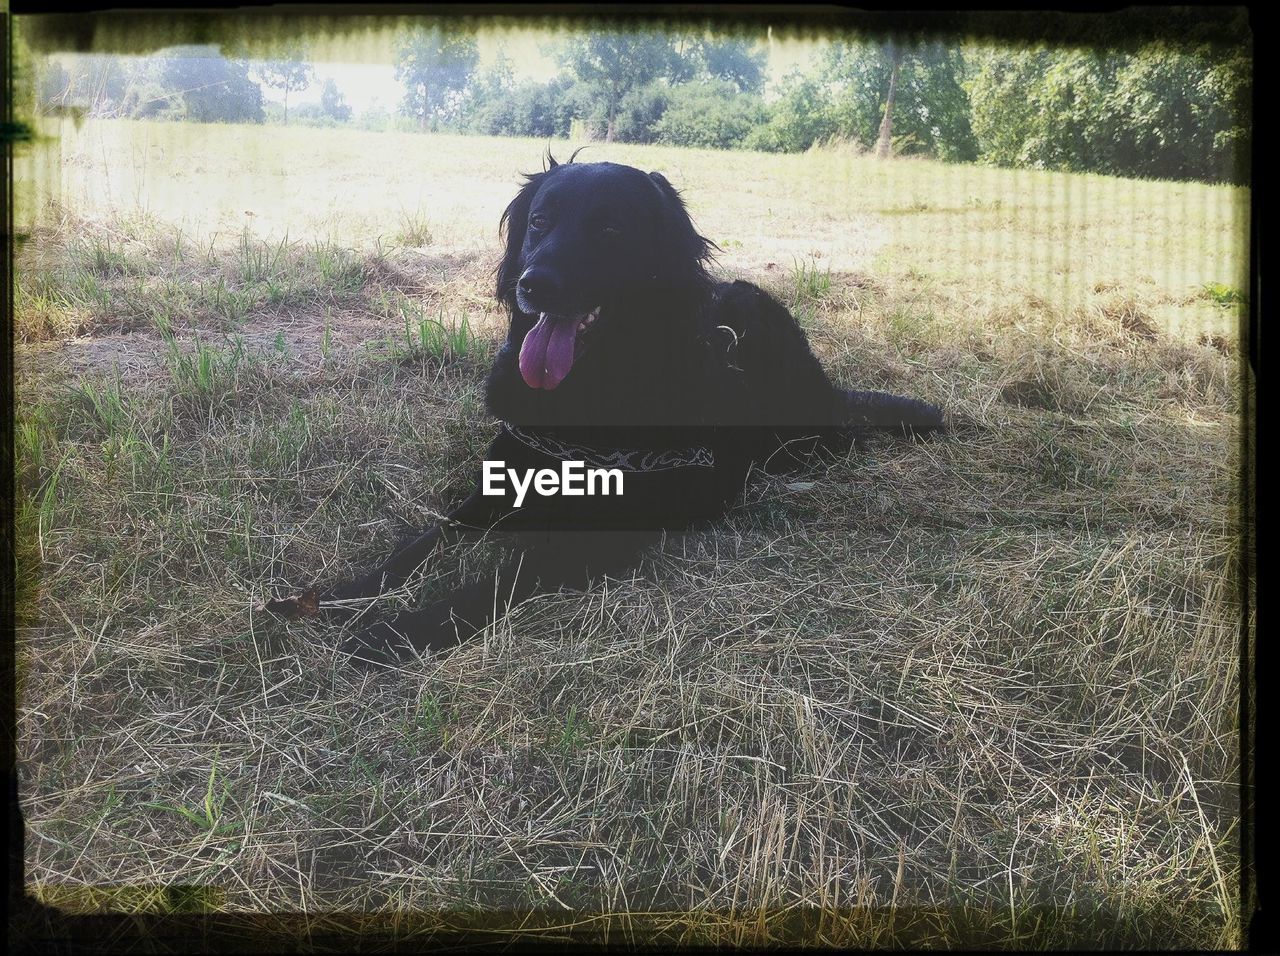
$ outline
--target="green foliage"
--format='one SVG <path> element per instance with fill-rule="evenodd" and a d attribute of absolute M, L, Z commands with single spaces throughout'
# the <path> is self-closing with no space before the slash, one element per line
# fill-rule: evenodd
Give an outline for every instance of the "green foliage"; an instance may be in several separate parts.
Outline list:
<path fill-rule="evenodd" d="M 952 161 L 968 161 L 977 157 L 977 144 L 970 127 L 968 98 L 961 84 L 965 66 L 960 52 L 936 43 L 896 48 L 901 58 L 893 115 L 893 132 L 905 146 L 899 152 L 917 152 Z M 888 44 L 845 42 L 833 44 L 825 58 L 825 75 L 832 84 L 831 119 L 837 135 L 870 148 L 876 142 L 886 106 L 893 52 Z"/>
<path fill-rule="evenodd" d="M 395 57 L 395 78 L 405 83 L 406 91 L 401 107 L 403 115 L 415 119 L 421 129 L 434 128 L 456 117 L 479 57 L 478 46 L 473 35 L 460 31 L 446 31 L 439 26 L 417 27 L 402 37 L 397 46 Z"/>
<path fill-rule="evenodd" d="M 289 124 L 315 128 L 337 128 L 343 124 L 338 120 L 327 114 L 319 103 L 304 103 L 289 111 Z M 278 119 L 282 124 L 285 120 L 284 107 L 278 107 L 274 104 L 268 104 L 266 108 L 269 123 Z"/>
<path fill-rule="evenodd" d="M 350 123 L 353 116 L 353 110 L 330 77 L 324 81 L 320 102 L 304 103 L 294 109 L 291 115 L 296 122 L 306 126 L 326 128 L 334 128 Z M 382 124 L 372 128 L 384 128 L 388 117 L 385 111 L 375 111 L 374 116 L 380 115 Z M 362 118 L 362 126 L 369 117 L 369 110 Z"/>
<path fill-rule="evenodd" d="M 433 235 L 427 217 L 420 212 L 411 213 L 406 211 L 401 213 L 399 220 L 399 227 L 393 238 L 402 246 L 420 247 L 428 245 L 433 241 Z"/>
<path fill-rule="evenodd" d="M 510 91 L 515 86 L 514 66 L 504 46 L 499 48 L 495 61 L 479 81 L 485 84 L 491 89 L 500 92 Z"/>
<path fill-rule="evenodd" d="M 655 126 L 667 113 L 673 92 L 686 87 L 671 87 L 664 81 L 658 80 L 631 91 L 624 97 L 619 105 L 614 127 L 614 139 L 624 142 L 646 143 L 653 142 L 657 137 Z"/>
<path fill-rule="evenodd" d="M 1247 176 L 1250 139 L 1250 62 L 1246 51 L 1236 51 L 1229 57 L 1215 56 L 1211 48 L 1204 46 L 1182 51 L 1166 43 L 1152 43 L 1136 51 L 1115 74 L 1115 85 L 1108 106 L 1119 117 L 1124 134 L 1115 164 L 1123 170 L 1142 169 L 1146 174 L 1163 178 L 1202 178 L 1243 181 Z"/>
<path fill-rule="evenodd" d="M 84 380 L 72 386 L 70 393 L 73 404 L 83 410 L 84 417 L 95 433 L 108 437 L 125 429 L 130 415 L 127 402 L 122 391 L 118 368 L 115 368 L 114 377 L 100 385 L 91 380 Z"/>
<path fill-rule="evenodd" d="M 587 85 L 568 76 L 559 76 L 545 83 L 527 81 L 514 86 L 509 90 L 480 82 L 472 92 L 471 102 L 466 112 L 465 130 L 476 134 L 537 137 L 568 136 L 572 119 L 580 115 L 592 115 L 594 106 L 592 94 Z"/>
<path fill-rule="evenodd" d="M 768 56 L 767 49 L 751 41 L 735 38 L 703 38 L 698 45 L 702 71 L 709 77 L 730 82 L 742 93 L 762 93 Z"/>
<path fill-rule="evenodd" d="M 388 318 L 399 318 L 403 323 L 403 335 L 390 335 L 380 342 L 372 343 L 371 347 L 376 354 L 393 361 L 404 363 L 427 361 L 444 364 L 473 357 L 482 351 L 484 339 L 474 330 L 465 312 L 457 322 L 447 322 L 442 308 L 436 310 L 435 315 L 429 315 L 423 304 L 400 294 L 382 299 L 380 311 Z"/>
<path fill-rule="evenodd" d="M 1225 54 L 1206 46 L 1178 48 L 1160 41 L 1125 52 L 1103 48 L 1088 50 L 1057 50 L 1042 46 L 1018 51 L 987 49 L 975 52 L 975 69 L 968 83 L 973 123 L 983 160 L 992 164 L 1155 177 L 1242 181 L 1248 179 L 1250 64 L 1248 48 Z"/>
<path fill-rule="evenodd" d="M 236 831 L 242 826 L 238 821 L 223 823 L 224 810 L 229 794 L 229 788 L 224 780 L 219 793 L 216 788 L 217 778 L 217 756 L 215 755 L 203 799 L 196 811 L 186 807 L 158 802 L 146 802 L 141 806 L 161 810 L 180 816 L 200 829 L 210 833 Z"/>
<path fill-rule="evenodd" d="M 1203 292 L 1205 297 L 1222 306 L 1229 306 L 1246 301 L 1244 295 L 1236 288 L 1220 282 L 1212 282 L 1203 285 Z"/>
<path fill-rule="evenodd" d="M 287 232 L 279 243 L 271 244 L 261 240 L 254 240 L 246 229 L 241 235 L 238 250 L 238 266 L 241 280 L 246 283 L 270 279 L 278 275 L 284 254 L 288 247 L 288 237 Z"/>
<path fill-rule="evenodd" d="M 763 82 L 766 51 L 746 40 L 644 33 L 601 33 L 574 38 L 553 50 L 566 72 L 548 82 L 516 82 L 509 60 L 501 52 L 496 63 L 471 83 L 459 126 L 468 132 L 499 136 L 570 136 L 576 122 L 582 125 L 584 135 L 626 142 L 647 143 L 660 140 L 656 125 L 681 96 L 684 83 L 700 83 L 718 78 L 723 81 L 716 89 L 727 89 L 735 98 L 745 89 L 757 94 Z M 714 133 L 702 139 L 722 141 L 736 138 Z M 736 100 L 732 111 L 744 112 Z M 756 110 L 758 121 L 763 121 L 763 111 Z"/>
<path fill-rule="evenodd" d="M 669 38 L 663 33 L 619 33 L 592 34 L 567 40 L 557 51 L 558 60 L 588 87 L 595 107 L 602 112 L 605 124 L 605 138 L 610 141 L 614 138 L 616 118 L 624 97 L 633 90 L 671 72 L 680 62 Z"/>
<path fill-rule="evenodd" d="M 135 62 L 127 68 L 127 82 L 122 100 L 113 106 L 110 115 L 130 118 L 184 120 L 189 118 L 180 88 L 171 86 L 172 76 L 166 77 L 166 60 L 162 57 L 152 57 Z"/>
<path fill-rule="evenodd" d="M 438 749 L 449 744 L 448 726 L 451 716 L 448 705 L 437 695 L 428 693 L 420 701 L 416 713 L 404 724 L 402 732 L 410 750 L 415 756 L 430 749 Z"/>
<path fill-rule="evenodd" d="M 1056 51 L 1043 47 L 1022 51 L 989 53 L 979 59 L 979 66 L 970 86 L 974 128 L 979 138 L 984 160 L 1002 165 L 1013 164 L 1055 169 L 1084 170 L 1106 168 L 1106 157 L 1099 150 L 1110 147 L 1116 140 L 1118 118 L 1102 110 L 1121 58 L 1092 51 Z"/>
<path fill-rule="evenodd" d="M 591 739 L 595 730 L 590 721 L 581 715 L 575 704 L 570 704 L 568 711 L 564 716 L 563 723 L 553 727 L 549 735 L 549 744 L 558 751 L 564 754 L 571 754 L 582 750 Z"/>
<path fill-rule="evenodd" d="M 674 85 L 708 79 L 721 79 L 731 82 L 738 92 L 762 93 L 769 51 L 757 39 L 693 31 L 668 35 L 673 51 L 662 75 Z"/>
<path fill-rule="evenodd" d="M 207 345 L 196 336 L 194 352 L 185 352 L 178 343 L 168 320 L 157 316 L 156 327 L 165 346 L 165 358 L 176 393 L 203 401 L 217 401 L 229 392 L 242 368 L 251 366 L 254 360 L 247 352 L 243 339 L 238 336 L 227 339 L 231 349 L 226 352 Z"/>
<path fill-rule="evenodd" d="M 801 303 L 815 301 L 824 297 L 830 291 L 831 281 L 831 271 L 829 266 L 824 270 L 819 270 L 817 262 L 812 260 L 806 261 L 795 260 L 793 264 L 792 277 L 797 302 Z"/>
<path fill-rule="evenodd" d="M 816 142 L 830 138 L 836 129 L 828 93 L 816 76 L 793 71 L 783 82 L 779 99 L 772 105 L 768 122 L 752 131 L 745 140 L 745 148 L 776 152 L 797 152 L 807 149 Z"/>
<path fill-rule="evenodd" d="M 1032 139 L 1035 126 L 1040 122 L 1037 105 L 1025 94 L 1029 85 L 1048 68 L 1050 52 L 1041 48 L 1018 51 L 983 49 L 969 53 L 973 68 L 967 84 L 972 111 L 971 122 L 978 141 L 982 161 L 1004 166 L 1026 163 L 1028 150 L 1023 147 Z"/>
<path fill-rule="evenodd" d="M 757 96 L 740 92 L 734 83 L 722 79 L 699 83 L 692 83 L 672 88 L 666 94 L 667 108 L 652 127 L 655 141 L 682 146 L 727 149 L 740 148 L 751 134 L 766 123 L 767 111 L 763 101 Z"/>

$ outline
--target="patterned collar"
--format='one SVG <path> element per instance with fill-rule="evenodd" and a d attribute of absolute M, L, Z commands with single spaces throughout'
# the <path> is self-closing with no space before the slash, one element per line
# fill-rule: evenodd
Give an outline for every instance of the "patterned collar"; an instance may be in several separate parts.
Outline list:
<path fill-rule="evenodd" d="M 703 446 L 674 449 L 653 450 L 604 448 L 566 443 L 545 434 L 524 429 L 503 421 L 500 425 L 515 439 L 533 450 L 560 460 L 582 461 L 592 468 L 618 469 L 625 472 L 642 472 L 663 471 L 691 467 L 715 467 L 714 455 L 710 448 Z"/>

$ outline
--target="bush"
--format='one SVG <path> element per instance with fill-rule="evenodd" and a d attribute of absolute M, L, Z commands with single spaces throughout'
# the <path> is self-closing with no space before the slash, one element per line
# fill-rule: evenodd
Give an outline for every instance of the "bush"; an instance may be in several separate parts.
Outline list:
<path fill-rule="evenodd" d="M 584 98 L 579 82 L 567 77 L 558 77 L 545 83 L 526 81 L 509 90 L 473 90 L 470 102 L 464 113 L 466 119 L 458 126 L 466 132 L 484 135 L 544 137 L 568 135 L 570 123 L 577 111 L 584 108 Z"/>
<path fill-rule="evenodd" d="M 653 126 L 656 141 L 669 144 L 693 147 L 727 149 L 740 148 L 751 134 L 767 124 L 768 112 L 761 97 L 739 92 L 734 84 L 725 80 L 713 80 L 675 87 L 668 92 L 666 111 Z"/>
<path fill-rule="evenodd" d="M 615 139 L 622 142 L 641 143 L 653 143 L 658 137 L 656 127 L 666 112 L 671 99 L 681 87 L 672 88 L 659 80 L 630 92 L 620 101 L 615 120 Z M 602 130 L 608 125 L 606 120 L 599 125 Z"/>
<path fill-rule="evenodd" d="M 390 113 L 380 105 L 374 104 L 359 113 L 355 124 L 358 128 L 370 131 L 382 132 L 388 130 L 391 119 Z"/>
<path fill-rule="evenodd" d="M 993 164 L 1164 178 L 1247 181 L 1249 173 L 1250 114 L 1249 57 L 1247 49 L 1225 53 L 1206 47 L 1182 47 L 1160 42 L 1122 51 L 1036 49 L 1012 51 L 993 49 L 978 52 L 968 86 L 973 125 L 983 161 Z"/>
<path fill-rule="evenodd" d="M 326 111 L 321 103 L 305 103 L 299 105 L 290 111 L 289 118 L 290 125 L 323 128 L 334 128 L 344 125 Z"/>
<path fill-rule="evenodd" d="M 753 130 L 745 137 L 744 148 L 776 152 L 802 152 L 817 142 L 827 141 L 837 133 L 837 125 L 831 116 L 831 105 L 824 89 L 815 77 L 793 73 L 784 80 L 781 98 L 768 109 L 769 118 L 766 124 Z"/>

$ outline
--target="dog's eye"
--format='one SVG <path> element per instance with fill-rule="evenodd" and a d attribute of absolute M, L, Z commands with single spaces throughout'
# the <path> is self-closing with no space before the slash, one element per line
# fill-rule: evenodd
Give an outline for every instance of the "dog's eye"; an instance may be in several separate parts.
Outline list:
<path fill-rule="evenodd" d="M 546 216 L 540 214 L 536 214 L 530 218 L 529 222 L 531 227 L 536 230 L 540 231 L 546 228 L 548 224 L 548 220 Z"/>
<path fill-rule="evenodd" d="M 602 234 L 607 238 L 613 239 L 619 237 L 621 234 L 621 229 L 611 225 L 607 225 L 602 228 Z"/>

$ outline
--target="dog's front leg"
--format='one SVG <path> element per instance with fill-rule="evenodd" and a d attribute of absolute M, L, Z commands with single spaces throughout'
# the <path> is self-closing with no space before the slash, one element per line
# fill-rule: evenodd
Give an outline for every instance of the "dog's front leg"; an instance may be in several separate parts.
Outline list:
<path fill-rule="evenodd" d="M 659 539 L 659 533 L 648 531 L 618 531 L 610 532 L 579 532 L 525 533 L 523 548 L 517 551 L 496 570 L 419 610 L 401 614 L 389 620 L 376 622 L 346 638 L 342 648 L 356 663 L 389 666 L 406 659 L 411 651 L 420 653 L 453 647 L 484 629 L 513 605 L 540 591 L 584 588 L 601 575 L 616 574 L 633 565 L 641 551 Z"/>
<path fill-rule="evenodd" d="M 388 620 L 378 620 L 349 635 L 342 643 L 342 651 L 352 656 L 353 662 L 363 665 L 391 666 L 408 658 L 411 652 L 431 652 L 454 646 L 487 626 L 495 617 L 504 614 L 510 605 L 524 599 L 540 587 L 539 575 L 534 569 L 524 567 L 524 553 L 517 553 L 495 571 L 452 591 L 445 599 L 436 601 L 419 610 L 400 614 Z"/>
<path fill-rule="evenodd" d="M 487 498 L 476 490 L 460 506 L 448 514 L 444 520 L 392 554 L 389 558 L 373 570 L 359 578 L 332 586 L 321 595 L 321 602 L 369 598 L 401 586 L 438 551 L 440 545 L 450 539 L 483 531 L 496 516 L 492 498 Z"/>

